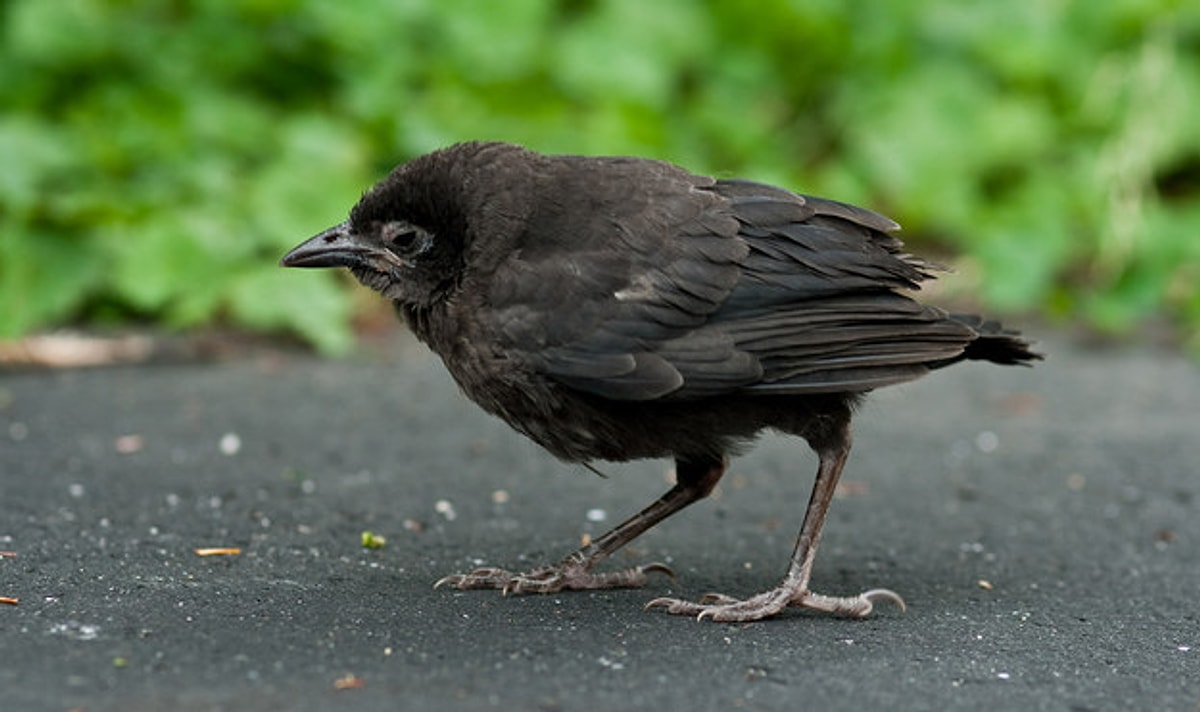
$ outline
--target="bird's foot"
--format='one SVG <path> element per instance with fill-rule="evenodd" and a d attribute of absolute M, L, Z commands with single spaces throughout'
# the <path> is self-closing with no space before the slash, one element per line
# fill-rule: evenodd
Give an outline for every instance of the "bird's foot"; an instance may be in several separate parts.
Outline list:
<path fill-rule="evenodd" d="M 592 573 L 582 562 L 568 560 L 556 565 L 543 567 L 524 573 L 514 573 L 498 568 L 480 568 L 466 574 L 455 574 L 444 577 L 434 584 L 434 588 L 447 585 L 460 589 L 499 589 L 505 594 L 554 593 L 565 590 L 588 590 L 642 587 L 647 581 L 647 574 L 655 572 L 674 577 L 673 571 L 664 564 L 658 562 L 613 572 Z"/>
<path fill-rule="evenodd" d="M 700 620 L 707 618 L 717 621 L 744 622 L 760 620 L 774 615 L 789 607 L 807 608 L 845 617 L 864 618 L 872 612 L 875 601 L 891 601 L 903 611 L 906 607 L 903 600 L 898 594 L 886 589 L 873 589 L 851 597 L 831 597 L 805 590 L 795 593 L 784 586 L 744 599 L 738 599 L 721 594 L 710 593 L 702 597 L 698 603 L 671 598 L 657 598 L 646 604 L 645 608 L 662 607 L 670 614 L 695 616 Z"/>

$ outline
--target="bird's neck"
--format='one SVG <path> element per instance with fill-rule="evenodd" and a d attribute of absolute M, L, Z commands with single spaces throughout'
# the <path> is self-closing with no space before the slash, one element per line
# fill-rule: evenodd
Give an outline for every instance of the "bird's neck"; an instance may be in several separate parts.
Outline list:
<path fill-rule="evenodd" d="M 393 304 L 398 315 L 407 325 L 410 329 L 422 342 L 429 343 L 432 335 L 430 318 L 431 308 L 427 305 L 419 305 L 410 303 L 394 302 Z"/>

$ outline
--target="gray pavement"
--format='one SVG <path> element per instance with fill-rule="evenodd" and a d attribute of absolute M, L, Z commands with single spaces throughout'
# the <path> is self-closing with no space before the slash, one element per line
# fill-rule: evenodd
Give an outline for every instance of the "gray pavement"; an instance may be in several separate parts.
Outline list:
<path fill-rule="evenodd" d="M 735 464 L 718 493 L 640 539 L 620 562 L 667 560 L 679 574 L 639 590 L 524 597 L 430 589 L 437 577 L 484 563 L 522 568 L 553 560 L 644 504 L 665 488 L 665 461 L 601 466 L 608 479 L 553 460 L 463 399 L 435 359 L 401 334 L 385 352 L 334 362 L 290 353 L 258 353 L 233 360 L 72 371 L 0 371 L 0 551 L 0 595 L 20 600 L 0 608 L 0 710 L 686 710 L 1000 709 L 1103 710 L 1200 708 L 1200 414 L 1200 376 L 1195 363 L 1146 349 L 1091 351 L 1034 332 L 1050 359 L 1032 370 L 967 364 L 873 396 L 856 419 L 856 445 L 817 560 L 814 589 L 837 594 L 883 585 L 906 596 L 908 613 L 885 607 L 865 622 L 796 613 L 749 625 L 703 623 L 640 609 L 653 596 L 756 592 L 775 583 L 786 563 L 816 462 L 801 441 L 770 437 Z M 197 547 L 239 547 L 241 555 L 199 557 Z M 364 529 L 387 537 L 381 550 L 361 547 Z"/>

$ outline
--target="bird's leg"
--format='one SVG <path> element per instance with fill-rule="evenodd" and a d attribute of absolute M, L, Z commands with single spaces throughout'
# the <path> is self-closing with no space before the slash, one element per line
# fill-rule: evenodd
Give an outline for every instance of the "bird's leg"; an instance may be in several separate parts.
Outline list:
<path fill-rule="evenodd" d="M 790 606 L 808 608 L 838 615 L 860 618 L 869 615 L 875 601 L 889 600 L 904 610 L 903 600 L 894 592 L 884 589 L 873 589 L 852 597 L 831 597 L 814 593 L 808 588 L 820 536 L 834 491 L 850 449 L 849 414 L 830 436 L 808 437 L 819 457 L 818 471 L 802 525 L 785 579 L 775 588 L 743 600 L 720 594 L 708 594 L 696 602 L 670 598 L 660 598 L 650 601 L 646 607 L 663 607 L 671 614 L 689 615 L 721 621 L 748 621 L 759 620 L 776 614 Z"/>
<path fill-rule="evenodd" d="M 652 504 L 554 565 L 542 567 L 525 573 L 515 574 L 499 568 L 482 568 L 466 574 L 455 574 L 440 579 L 434 586 L 450 585 L 460 589 L 488 588 L 501 590 L 505 593 L 552 593 L 563 590 L 578 590 L 639 587 L 645 584 L 647 573 L 658 572 L 673 576 L 673 572 L 663 563 L 653 563 L 613 572 L 592 572 L 596 565 L 658 523 L 691 504 L 707 496 L 725 473 L 727 462 L 724 458 L 707 458 L 688 460 L 676 458 L 676 484 Z"/>

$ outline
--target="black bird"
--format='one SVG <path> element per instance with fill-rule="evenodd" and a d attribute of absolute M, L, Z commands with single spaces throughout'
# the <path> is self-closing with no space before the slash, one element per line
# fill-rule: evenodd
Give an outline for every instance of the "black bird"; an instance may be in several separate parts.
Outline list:
<path fill-rule="evenodd" d="M 910 380 L 964 359 L 1019 365 L 1040 358 L 1019 335 L 978 317 L 949 314 L 904 295 L 932 276 L 935 266 L 903 252 L 893 221 L 865 209 L 753 182 L 702 177 L 668 163 L 638 158 L 542 155 L 511 144 L 473 142 L 451 146 L 402 164 L 365 194 L 345 221 L 309 239 L 282 258 L 288 267 L 348 267 L 359 281 L 390 299 L 414 333 L 438 354 L 466 395 L 562 460 L 576 462 L 672 457 L 677 483 L 652 505 L 556 564 L 519 574 L 489 567 L 439 580 L 459 588 L 494 588 L 513 593 L 642 586 L 648 572 L 670 572 L 662 563 L 615 572 L 596 572 L 596 565 L 655 524 L 710 493 L 726 470 L 728 458 L 767 428 L 803 437 L 819 456 L 818 472 L 787 574 L 778 587 L 743 600 L 712 593 L 696 603 L 662 597 L 648 603 L 674 613 L 731 621 L 761 620 L 792 605 L 860 618 L 870 613 L 874 600 L 903 601 L 893 592 L 879 588 L 846 598 L 820 595 L 807 588 L 823 522 L 851 444 L 850 423 L 854 407 L 871 389 Z"/>

